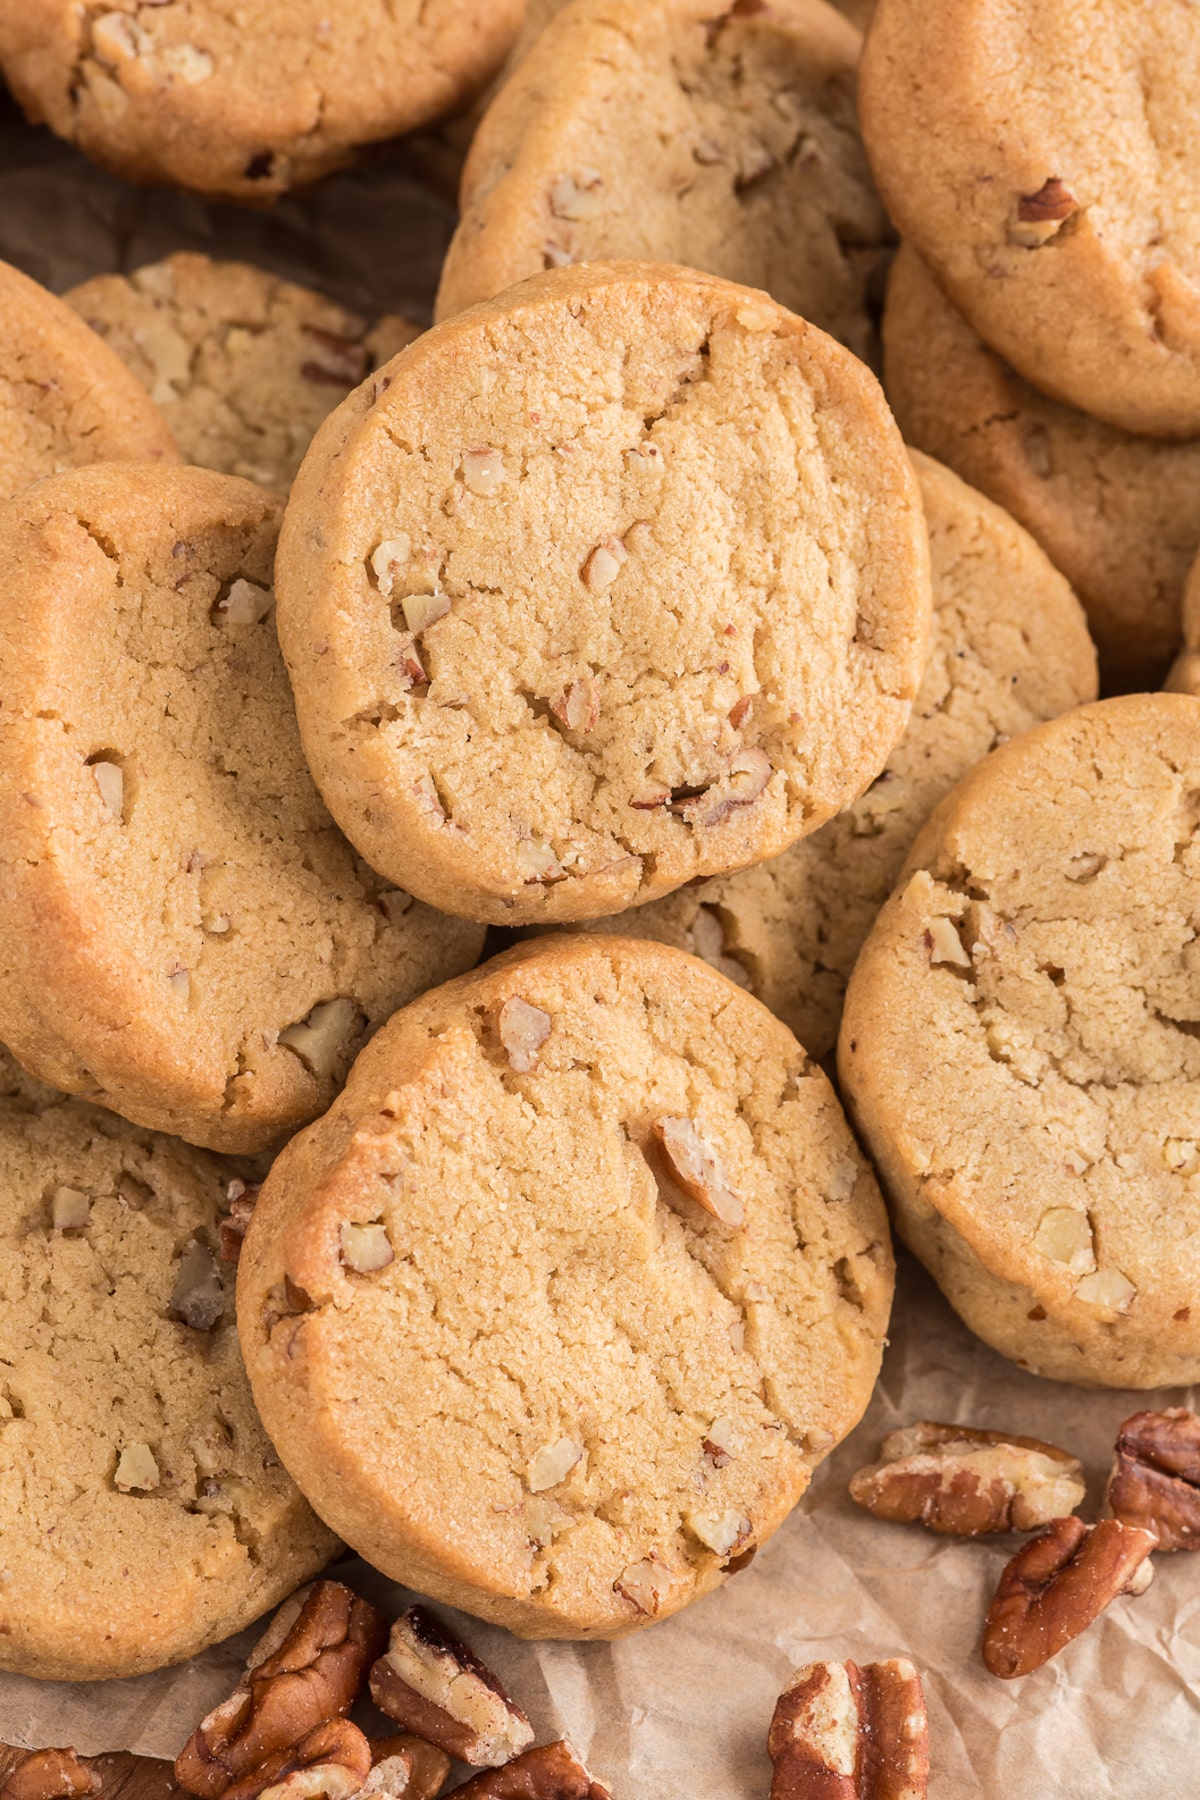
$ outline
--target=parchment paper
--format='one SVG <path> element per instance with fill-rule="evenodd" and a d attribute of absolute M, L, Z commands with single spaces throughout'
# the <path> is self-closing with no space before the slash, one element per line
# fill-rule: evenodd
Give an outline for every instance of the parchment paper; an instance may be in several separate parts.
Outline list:
<path fill-rule="evenodd" d="M 685 1614 L 616 1645 L 528 1645 L 461 1615 L 451 1620 L 498 1671 L 544 1738 L 568 1734 L 619 1800 L 761 1800 L 770 1787 L 765 1735 L 776 1695 L 796 1663 L 817 1658 L 912 1656 L 926 1677 L 934 1767 L 930 1800 L 1193 1800 L 1200 1791 L 1200 1555 L 1159 1557 L 1154 1585 L 1142 1599 L 1115 1603 L 1099 1624 L 1041 1672 L 1009 1684 L 986 1675 L 977 1642 L 989 1597 L 1016 1539 L 963 1543 L 873 1521 L 849 1502 L 846 1482 L 894 1425 L 926 1417 L 1004 1428 L 1054 1441 L 1085 1458 L 1095 1507 L 1120 1420 L 1145 1406 L 1194 1402 L 1187 1391 L 1148 1395 L 1085 1391 L 1039 1381 L 986 1349 L 964 1329 L 917 1266 L 904 1258 L 885 1370 L 865 1422 L 818 1472 L 808 1498 L 747 1571 Z M 97 172 L 64 147 L 0 110 L 0 253 L 58 291 L 101 270 L 130 269 L 179 247 L 248 259 L 314 285 L 368 315 L 395 310 L 426 321 L 452 214 L 395 154 L 264 215 L 211 206 L 189 197 L 136 190 Z M 182 1667 L 132 1681 L 68 1686 L 0 1675 L 0 1740 L 30 1746 L 73 1742 L 85 1755 L 122 1749 L 172 1758 L 198 1719 L 232 1687 L 257 1628 Z M 349 1560 L 334 1571 L 395 1612 L 407 1596 L 363 1565 Z"/>

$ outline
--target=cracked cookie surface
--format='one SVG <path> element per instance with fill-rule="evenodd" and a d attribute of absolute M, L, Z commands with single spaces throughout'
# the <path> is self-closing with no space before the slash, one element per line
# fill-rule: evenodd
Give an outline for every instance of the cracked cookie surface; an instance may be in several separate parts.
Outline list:
<path fill-rule="evenodd" d="M 279 546 L 279 627 L 310 765 L 334 816 L 372 864 L 442 908 L 504 925 L 597 917 L 776 853 L 822 823 L 870 784 L 906 725 L 924 665 L 930 606 L 927 535 L 911 467 L 874 377 L 842 347 L 758 293 L 695 272 L 649 264 L 601 264 L 544 275 L 431 331 L 355 393 L 322 427 L 298 480 Z"/>
<path fill-rule="evenodd" d="M 318 425 L 376 364 L 389 359 L 419 334 L 419 328 L 394 315 L 369 330 L 364 320 L 312 290 L 245 263 L 215 260 L 196 253 L 179 253 L 126 275 L 100 275 L 67 292 L 65 299 L 138 377 L 161 411 L 187 463 L 216 469 L 286 494 Z"/>
<path fill-rule="evenodd" d="M 824 1058 L 835 1047 L 844 992 L 860 948 L 893 885 L 918 829 L 955 782 L 1000 743 L 1096 697 L 1096 661 L 1080 607 L 1063 578 L 1014 521 L 939 464 L 914 454 L 930 536 L 934 605 L 932 647 L 909 727 L 871 788 L 843 813 L 776 859 L 593 924 L 589 929 L 649 937 L 697 954 L 752 991 L 786 1023 L 814 1058 Z"/>
<path fill-rule="evenodd" d="M 1200 13 L 1191 0 L 1158 0 L 1152 5 L 1076 0 L 879 0 L 863 55 L 860 84 L 862 126 L 875 175 L 891 216 L 983 338 L 1040 390 L 1129 432 L 1179 438 L 1200 436 L 1200 207 L 1197 202 L 1195 95 L 1200 82 Z"/>
<path fill-rule="evenodd" d="M 855 74 L 861 38 L 824 0 L 781 0 L 769 7 L 732 7 L 719 16 L 709 0 L 679 0 L 648 7 L 639 0 L 577 0 L 552 19 L 524 56 L 483 119 L 464 171 L 460 224 L 447 255 L 435 315 L 444 318 L 546 268 L 613 258 L 683 263 L 764 290 L 868 360 L 876 360 L 873 309 L 892 238 L 873 185 L 855 116 Z"/>
<path fill-rule="evenodd" d="M 400 1012 L 362 1054 L 338 1103 L 277 1159 L 248 1230 L 239 1268 L 238 1315 L 248 1372 L 264 1419 L 287 1465 L 325 1517 L 375 1566 L 427 1593 L 532 1637 L 619 1637 L 711 1590 L 780 1524 L 805 1490 L 812 1469 L 862 1414 L 877 1373 L 893 1281 L 883 1204 L 825 1077 L 768 1011 L 698 960 L 647 942 L 574 936 L 522 946 Z"/>
<path fill-rule="evenodd" d="M 338 1547 L 281 1467 L 254 1410 L 236 1338 L 233 1269 L 219 1260 L 216 1234 L 234 1167 L 89 1106 L 49 1095 L 43 1103 L 0 1101 L 0 1511 L 4 1519 L 0 1668 L 52 1680 L 93 1680 L 133 1675 L 182 1660 L 250 1623 L 323 1566 Z"/>
<path fill-rule="evenodd" d="M 1187 572 L 1200 546 L 1200 438 L 1176 442 L 1133 436 L 1041 394 L 991 351 L 947 298 L 913 248 L 902 245 L 891 268 L 883 326 L 885 390 L 907 442 L 939 458 L 1008 511 L 1035 537 L 1080 596 L 1106 672 L 1123 687 L 1156 685 L 1179 640 L 1181 596 Z"/>
<path fill-rule="evenodd" d="M 1037 728 L 984 761 L 947 797 L 917 839 L 898 886 L 865 945 L 849 986 L 839 1046 L 841 1086 L 892 1200 L 897 1226 L 972 1330 L 1037 1374 L 1084 1384 L 1142 1388 L 1191 1382 L 1200 1377 L 1200 1136 L 1200 986 L 1195 924 L 1200 913 L 1200 700 L 1160 693 L 1107 700 Z"/>
<path fill-rule="evenodd" d="M 179 462 L 179 454 L 165 419 L 118 357 L 65 303 L 10 265 L 0 261 L 0 319 L 4 320 L 0 349 L 0 501 L 13 496 L 51 474 L 100 461 Z"/>
<path fill-rule="evenodd" d="M 105 167 L 134 180 L 164 182 L 253 203 L 269 201 L 351 162 L 359 147 L 412 130 L 465 104 L 502 62 L 521 20 L 521 0 L 271 0 L 236 8 L 217 0 L 0 0 L 0 60 L 11 89 L 31 120 L 45 123 Z"/>
<path fill-rule="evenodd" d="M 367 1032 L 425 987 L 472 964 L 481 949 L 482 931 L 434 913 L 365 868 L 330 820 L 305 768 L 273 622 L 272 563 L 282 502 L 250 484 L 205 470 L 93 467 L 54 478 L 0 510 L 0 574 L 8 599 L 0 629 L 0 845 L 0 1036 L 38 1077 L 149 1125 L 219 1149 L 259 1150 L 325 1109 Z"/>

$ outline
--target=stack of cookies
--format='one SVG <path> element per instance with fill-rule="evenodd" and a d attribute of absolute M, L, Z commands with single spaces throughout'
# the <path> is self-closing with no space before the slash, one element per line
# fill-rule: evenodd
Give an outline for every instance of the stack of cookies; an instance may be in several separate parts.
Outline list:
<path fill-rule="evenodd" d="M 894 1283 L 887 1213 L 974 1331 L 1026 1367 L 1060 1381 L 1142 1387 L 1200 1377 L 1200 1127 L 1200 574 L 1183 600 L 1200 536 L 1200 245 L 1186 144 L 1200 56 L 1200 12 L 1057 0 L 888 0 L 838 11 L 821 0 L 533 3 L 457 4 L 268 7 L 238 34 L 223 5 L 78 11 L 50 0 L 0 0 L 0 62 L 26 110 L 122 174 L 260 202 L 316 179 L 379 139 L 445 118 L 484 90 L 431 327 L 359 316 L 263 270 L 186 253 L 55 296 L 0 265 L 0 1026 L 10 1300 L 0 1332 L 0 1508 L 23 1521 L 6 1559 L 0 1667 L 64 1680 L 133 1673 L 191 1655 L 281 1600 L 346 1542 L 390 1577 L 530 1637 L 614 1638 L 676 1612 L 747 1566 L 864 1411 L 878 1373 Z M 150 1537 L 165 1580 L 152 1630 L 128 1601 L 129 1544 Z"/>

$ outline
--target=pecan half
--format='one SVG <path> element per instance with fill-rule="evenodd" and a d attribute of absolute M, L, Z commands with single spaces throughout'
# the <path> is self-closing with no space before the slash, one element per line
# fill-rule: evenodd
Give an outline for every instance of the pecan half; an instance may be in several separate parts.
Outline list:
<path fill-rule="evenodd" d="M 98 1794 L 102 1785 L 99 1776 L 82 1762 L 73 1748 L 50 1748 L 29 1753 L 10 1772 L 0 1787 L 0 1800 L 69 1800 L 73 1797 Z"/>
<path fill-rule="evenodd" d="M 386 1623 L 378 1612 L 341 1583 L 323 1580 L 300 1592 L 281 1608 L 235 1692 L 200 1723 L 174 1764 L 178 1784 L 204 1800 L 215 1800 L 274 1754 L 290 1750 L 314 1728 L 348 1712 L 360 1690 L 366 1672 L 386 1641 Z"/>
<path fill-rule="evenodd" d="M 451 1764 L 450 1756 L 413 1734 L 399 1734 L 392 1737 L 371 1740 L 372 1768 L 362 1791 L 367 1794 L 383 1794 L 395 1800 L 435 1800 L 449 1776 Z"/>
<path fill-rule="evenodd" d="M 928 1727 L 922 1681 L 914 1666 L 903 1658 L 862 1666 L 849 1662 L 818 1662 L 798 1668 L 777 1702 L 768 1737 L 768 1749 L 773 1765 L 771 1800 L 924 1800 L 929 1774 Z"/>
<path fill-rule="evenodd" d="M 1037 1439 L 923 1420 L 889 1434 L 882 1443 L 879 1463 L 860 1470 L 850 1481 L 851 1498 L 874 1515 L 894 1522 L 919 1522 L 938 1534 L 965 1536 L 1014 1530 L 1031 1531 L 1075 1510 L 1086 1494 L 1081 1463 L 1068 1453 Z"/>
<path fill-rule="evenodd" d="M 534 1733 L 525 1715 L 508 1696 L 495 1674 L 460 1640 L 447 1631 L 426 1608 L 413 1605 L 394 1622 L 387 1650 L 370 1671 L 370 1693 L 381 1710 L 406 1728 L 448 1754 L 473 1766 L 492 1767 L 504 1764 L 532 1744 Z"/>
<path fill-rule="evenodd" d="M 1118 1520 L 1153 1532 L 1157 1538 L 1156 1549 L 1163 1551 L 1200 1550 L 1200 1417 L 1182 1407 L 1133 1415 L 1121 1425 L 1116 1442 L 1115 1458 L 1106 1492 L 1107 1505 Z"/>
<path fill-rule="evenodd" d="M 592 1778 L 569 1744 L 564 1740 L 529 1750 L 503 1767 L 481 1773 L 454 1790 L 450 1800 L 611 1800 L 610 1790 Z"/>
<path fill-rule="evenodd" d="M 1110 1518 L 1090 1527 L 1075 1517 L 1054 1520 L 1041 1534 L 1024 1544 L 1003 1571 L 985 1623 L 982 1648 L 983 1662 L 992 1674 L 1007 1679 L 1023 1676 L 1042 1666 L 1082 1632 L 1121 1594 L 1138 1595 L 1149 1586 L 1153 1571 L 1148 1558 L 1157 1541 L 1152 1533 Z"/>
<path fill-rule="evenodd" d="M 364 1734 L 347 1719 L 333 1719 L 322 1723 L 289 1748 L 271 1753 L 260 1765 L 225 1790 L 230 1800 L 259 1800 L 260 1796 L 276 1800 L 346 1800 L 361 1790 L 371 1771 L 371 1748 Z"/>

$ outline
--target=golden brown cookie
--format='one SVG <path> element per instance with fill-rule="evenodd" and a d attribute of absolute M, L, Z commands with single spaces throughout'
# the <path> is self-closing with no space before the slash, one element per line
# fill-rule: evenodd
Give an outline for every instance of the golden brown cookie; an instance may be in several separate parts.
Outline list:
<path fill-rule="evenodd" d="M 316 292 L 245 263 L 214 260 L 201 254 L 179 253 L 126 275 L 98 275 L 67 293 L 66 300 L 114 350 L 150 391 L 187 462 L 233 474 L 286 494 L 318 425 L 375 364 L 389 359 L 419 335 L 419 328 L 396 316 L 384 320 L 373 330 L 360 318 Z"/>
<path fill-rule="evenodd" d="M 893 885 L 917 830 L 954 783 L 998 744 L 1097 696 L 1096 658 L 1079 604 L 1047 558 L 1011 518 L 930 458 L 914 455 L 930 537 L 934 606 L 931 651 L 908 729 L 879 777 L 860 799 L 814 834 L 768 862 L 595 923 L 589 929 L 659 940 L 699 955 L 752 992 L 783 1020 L 816 1059 L 830 1054 L 836 1042 L 844 992 L 859 950 Z"/>
<path fill-rule="evenodd" d="M 0 1507 L 4 1522 L 0 1669 L 67 1682 L 129 1676 L 177 1662 L 243 1628 L 322 1567 L 338 1546 L 295 1489 L 261 1427 L 246 1381 L 234 1325 L 234 1269 L 219 1256 L 218 1229 L 229 1202 L 231 1166 L 94 1108 L 56 1097 L 34 1108 L 0 1100 Z"/>
<path fill-rule="evenodd" d="M 576 0 L 552 18 L 489 109 L 475 138 L 462 180 L 462 218 L 444 267 L 435 316 L 445 318 L 547 268 L 611 258 L 640 258 L 692 266 L 762 289 L 863 356 L 875 361 L 875 307 L 892 234 L 872 183 L 855 118 L 855 75 L 861 39 L 824 0 L 788 0 L 716 14 L 709 0 Z"/>
<path fill-rule="evenodd" d="M 117 356 L 62 301 L 6 263 L 0 262 L 0 500 L 9 498 L 50 474 L 97 461 L 179 461 L 179 455 L 164 417 Z"/>
<path fill-rule="evenodd" d="M 461 107 L 502 62 L 521 20 L 522 0 L 259 0 L 252 8 L 231 8 L 220 0 L 117 0 L 117 4 L 80 6 L 73 0 L 0 0 L 0 63 L 16 97 L 32 121 L 43 122 L 112 171 L 138 181 L 161 181 L 254 203 L 269 201 L 352 161 L 360 147 L 400 134 Z"/>
<path fill-rule="evenodd" d="M 279 552 L 279 627 L 310 765 L 334 816 L 372 865 L 443 909 L 506 925 L 596 917 L 777 853 L 855 798 L 878 772 L 906 725 L 923 668 L 929 617 L 927 537 L 911 467 L 874 377 L 848 352 L 762 295 L 696 272 L 649 264 L 599 264 L 545 275 L 428 333 L 343 404 L 317 435 L 293 494 Z"/>
<path fill-rule="evenodd" d="M 1020 520 L 1072 583 L 1085 608 L 1108 681 L 1124 687 L 1157 685 L 1180 636 L 1180 592 L 1200 543 L 1200 438 L 1177 443 L 1134 436 L 1042 395 L 988 348 L 944 295 L 914 249 L 904 244 L 891 268 L 883 326 L 885 389 L 906 440 L 941 459 Z"/>
<path fill-rule="evenodd" d="M 1173 438 L 1200 436 L 1200 216 L 1194 203 L 1199 171 L 1194 99 L 1200 83 L 1200 12 L 1191 0 L 1157 0 L 1153 5 L 1091 0 L 879 0 L 863 54 L 860 89 L 863 130 L 877 181 L 892 217 L 981 336 L 1039 390 L 1123 430 Z"/>
<path fill-rule="evenodd" d="M 365 868 L 334 827 L 307 775 L 273 626 L 272 561 L 282 502 L 245 482 L 202 470 L 109 465 L 52 478 L 0 510 L 0 582 L 7 597 L 0 628 L 0 1036 L 35 1075 L 149 1125 L 219 1149 L 258 1150 L 325 1110 L 366 1034 L 408 998 L 476 960 L 483 933 L 431 912 Z"/>
<path fill-rule="evenodd" d="M 768 1011 L 701 962 L 658 945 L 575 935 L 522 946 L 401 1011 L 362 1054 L 336 1106 L 277 1159 L 249 1227 L 239 1269 L 238 1316 L 251 1384 L 280 1455 L 323 1516 L 384 1573 L 530 1637 L 615 1638 L 671 1614 L 718 1585 L 787 1517 L 817 1464 L 862 1414 L 876 1375 L 891 1295 L 892 1266 L 882 1202 L 825 1077 Z"/>
<path fill-rule="evenodd" d="M 896 891 L 867 940 L 849 985 L 839 1046 L 841 1086 L 890 1195 L 898 1228 L 972 1330 L 1033 1373 L 1083 1384 L 1138 1388 L 1183 1384 L 1200 1378 L 1200 1133 L 1200 1015 L 1195 922 L 1200 909 L 1200 700 L 1156 693 L 1107 700 L 1036 728 L 981 763 L 943 802 L 917 839 Z"/>

